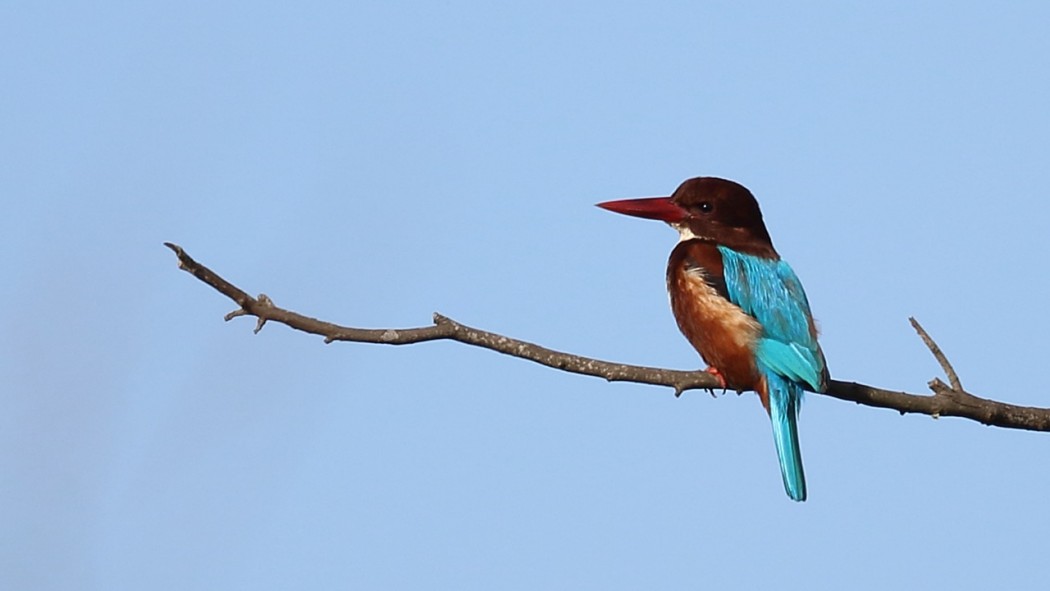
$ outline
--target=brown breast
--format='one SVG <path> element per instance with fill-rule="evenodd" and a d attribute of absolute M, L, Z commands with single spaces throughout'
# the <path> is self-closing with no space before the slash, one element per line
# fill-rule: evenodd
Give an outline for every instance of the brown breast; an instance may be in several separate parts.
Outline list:
<path fill-rule="evenodd" d="M 714 245 L 697 240 L 689 240 L 678 245 L 672 254 L 668 270 L 668 288 L 673 312 L 680 330 L 708 364 L 720 372 L 730 388 L 738 390 L 754 390 L 758 388 L 759 376 L 754 360 L 754 346 L 763 331 L 759 322 L 723 296 L 715 287 L 721 285 L 721 256 Z"/>

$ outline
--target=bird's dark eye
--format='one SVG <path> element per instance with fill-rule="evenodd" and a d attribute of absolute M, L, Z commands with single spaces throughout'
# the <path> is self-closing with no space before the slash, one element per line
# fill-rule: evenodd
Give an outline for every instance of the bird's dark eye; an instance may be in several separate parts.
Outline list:
<path fill-rule="evenodd" d="M 713 209 L 713 205 L 709 202 L 705 202 L 698 203 L 698 210 L 702 213 L 710 213 Z"/>

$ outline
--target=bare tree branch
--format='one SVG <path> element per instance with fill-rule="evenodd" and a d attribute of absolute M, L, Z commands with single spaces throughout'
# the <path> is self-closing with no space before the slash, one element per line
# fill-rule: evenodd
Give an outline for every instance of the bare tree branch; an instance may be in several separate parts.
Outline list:
<path fill-rule="evenodd" d="M 178 245 L 165 243 L 178 257 L 179 267 L 234 301 L 240 307 L 224 317 L 227 321 L 240 316 L 257 317 L 256 334 L 270 320 L 303 332 L 323 336 L 326 343 L 341 341 L 394 345 L 402 345 L 437 340 L 453 340 L 536 362 L 555 369 L 617 381 L 624 381 L 671 387 L 677 397 L 687 390 L 698 389 L 712 390 L 719 387 L 716 377 L 703 371 L 681 371 L 608 362 L 553 350 L 531 343 L 470 327 L 435 312 L 432 326 L 392 329 L 368 329 L 340 326 L 278 307 L 264 294 L 253 297 L 194 260 Z M 974 396 L 963 389 L 956 373 L 941 350 L 916 320 L 910 319 L 917 332 L 945 371 L 951 386 L 936 378 L 928 384 L 934 394 L 924 395 L 886 390 L 858 383 L 832 380 L 825 395 L 869 406 L 896 410 L 902 414 L 911 413 L 926 414 L 934 417 L 951 416 L 970 419 L 987 425 L 1037 431 L 1050 431 L 1050 409 L 1012 405 Z"/>

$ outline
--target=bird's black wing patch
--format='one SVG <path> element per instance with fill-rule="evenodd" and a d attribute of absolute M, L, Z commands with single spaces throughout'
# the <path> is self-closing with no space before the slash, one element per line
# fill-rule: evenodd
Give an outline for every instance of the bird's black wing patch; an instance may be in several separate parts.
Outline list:
<path fill-rule="evenodd" d="M 718 293 L 718 294 L 729 301 L 729 295 L 724 276 L 721 272 L 713 272 L 701 264 L 692 256 L 687 255 L 684 259 L 683 262 L 685 272 L 701 278 L 704 282 Z"/>

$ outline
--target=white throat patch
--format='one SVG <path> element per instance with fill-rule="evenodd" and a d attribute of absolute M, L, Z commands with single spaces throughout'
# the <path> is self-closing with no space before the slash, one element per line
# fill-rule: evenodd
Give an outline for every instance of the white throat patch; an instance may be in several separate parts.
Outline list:
<path fill-rule="evenodd" d="M 685 224 L 677 223 L 675 224 L 670 224 L 674 229 L 678 231 L 680 235 L 679 242 L 681 242 L 693 239 L 702 238 L 696 234 Z"/>

